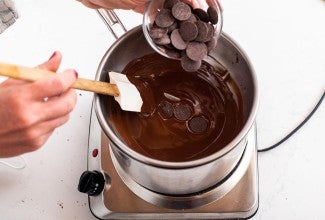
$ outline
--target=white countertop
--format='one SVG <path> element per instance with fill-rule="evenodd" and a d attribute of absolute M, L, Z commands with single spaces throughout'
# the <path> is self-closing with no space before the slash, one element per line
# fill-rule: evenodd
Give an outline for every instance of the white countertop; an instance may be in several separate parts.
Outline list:
<path fill-rule="evenodd" d="M 249 56 L 258 76 L 260 93 L 260 107 L 257 117 L 259 149 L 271 145 L 288 133 L 309 113 L 324 91 L 325 85 L 325 0 L 315 0 L 262 1 L 256 0 L 246 1 L 221 0 L 225 9 L 224 14 L 224 31 L 237 41 Z M 0 219 L 95 219 L 89 210 L 87 196 L 77 191 L 80 174 L 87 169 L 87 140 L 92 94 L 88 92 L 77 91 L 78 103 L 68 123 L 57 129 L 44 147 L 35 152 L 24 155 L 28 166 L 21 170 L 15 170 L 0 164 Z M 61 70 L 72 67 L 77 69 L 80 77 L 93 79 L 101 58 L 114 40 L 95 11 L 86 8 L 74 0 L 65 1 L 37 0 L 17 0 L 16 4 L 20 14 L 20 19 L 0 37 L 0 60 L 30 66 L 37 65 L 49 57 L 54 50 L 59 50 L 64 54 Z M 325 148 L 325 108 L 324 103 L 309 122 L 290 139 L 275 150 L 259 155 L 259 209 L 253 219 L 320 219 L 324 216 L 323 208 L 325 201 L 325 166 L 324 162 Z M 129 11 L 118 11 L 120 17 L 129 28 L 141 23 L 142 16 Z"/>

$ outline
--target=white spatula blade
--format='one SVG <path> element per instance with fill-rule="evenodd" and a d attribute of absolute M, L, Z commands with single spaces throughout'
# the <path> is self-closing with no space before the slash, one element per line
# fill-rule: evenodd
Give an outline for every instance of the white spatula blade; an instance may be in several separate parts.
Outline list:
<path fill-rule="evenodd" d="M 116 84 L 119 90 L 120 95 L 116 97 L 114 97 L 117 102 L 119 103 L 122 110 L 128 111 L 141 112 L 141 108 L 143 104 L 143 101 L 139 92 L 135 85 L 130 82 L 126 76 L 126 75 L 120 73 L 114 72 L 109 72 L 109 75 L 110 83 L 115 84 Z"/>

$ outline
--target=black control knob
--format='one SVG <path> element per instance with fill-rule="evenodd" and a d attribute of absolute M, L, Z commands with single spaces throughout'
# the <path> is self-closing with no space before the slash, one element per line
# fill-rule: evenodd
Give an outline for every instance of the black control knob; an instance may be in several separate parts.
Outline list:
<path fill-rule="evenodd" d="M 104 188 L 105 182 L 105 180 L 103 174 L 97 171 L 86 171 L 84 172 L 83 172 L 80 178 L 78 186 L 78 190 L 83 193 L 87 193 L 90 196 L 95 196 L 101 193 Z"/>

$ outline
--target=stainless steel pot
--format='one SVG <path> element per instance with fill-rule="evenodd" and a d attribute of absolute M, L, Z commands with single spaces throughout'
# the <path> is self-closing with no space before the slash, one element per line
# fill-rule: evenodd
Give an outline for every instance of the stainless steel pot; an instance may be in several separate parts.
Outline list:
<path fill-rule="evenodd" d="M 219 39 L 217 48 L 213 50 L 207 61 L 217 68 L 225 68 L 236 82 L 240 89 L 243 97 L 243 110 L 245 123 L 243 128 L 237 136 L 226 146 L 221 150 L 213 154 L 201 159 L 185 162 L 169 162 L 156 160 L 137 153 L 123 143 L 108 123 L 107 119 L 110 108 L 108 101 L 111 97 L 99 95 L 95 95 L 95 106 L 97 117 L 103 131 L 110 141 L 110 145 L 114 158 L 117 162 L 118 170 L 122 170 L 136 183 L 143 187 L 159 194 L 172 195 L 189 195 L 201 192 L 220 183 L 235 168 L 243 154 L 247 140 L 247 135 L 255 120 L 257 110 L 258 102 L 257 80 L 252 66 L 248 58 L 241 48 L 230 37 L 223 33 Z M 139 26 L 127 32 L 116 41 L 107 51 L 103 57 L 99 65 L 96 76 L 96 80 L 104 81 L 108 81 L 108 72 L 111 71 L 121 72 L 126 65 L 131 61 L 146 54 L 155 52 L 147 42 L 142 32 L 142 28 Z"/>

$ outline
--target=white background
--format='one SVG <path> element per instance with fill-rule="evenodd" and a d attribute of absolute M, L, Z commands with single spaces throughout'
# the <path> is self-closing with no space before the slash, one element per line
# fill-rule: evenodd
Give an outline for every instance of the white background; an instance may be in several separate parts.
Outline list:
<path fill-rule="evenodd" d="M 258 76 L 260 93 L 260 105 L 257 117 L 259 149 L 268 146 L 280 139 L 297 125 L 311 110 L 325 89 L 325 0 L 275 0 L 271 1 L 261 0 L 222 0 L 224 11 L 224 31 L 237 41 L 249 56 Z M 57 129 L 45 146 L 36 152 L 24 155 L 28 166 L 22 170 L 15 170 L 0 164 L 0 219 L 95 219 L 89 211 L 86 195 L 78 192 L 77 187 L 80 175 L 86 168 L 88 130 L 92 93 L 77 91 L 78 103 L 68 123 Z M 105 52 L 114 41 L 104 24 L 94 10 L 88 9 L 75 0 L 16 0 L 16 6 L 19 11 L 20 17 L 18 21 L 0 36 L 0 61 L 30 66 L 34 66 L 48 59 L 54 50 L 60 50 L 63 54 L 63 62 L 60 69 L 76 68 L 80 77 L 93 79 L 98 65 Z M 313 118 L 297 133 L 277 149 L 259 155 L 260 199 L 259 210 L 254 219 L 322 219 L 324 213 L 325 195 L 325 138 L 325 109 L 323 104 Z M 141 24 L 142 16 L 130 11 L 117 11 L 128 28 Z"/>

